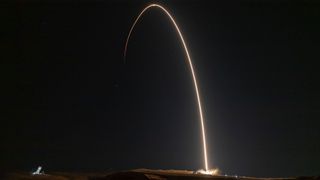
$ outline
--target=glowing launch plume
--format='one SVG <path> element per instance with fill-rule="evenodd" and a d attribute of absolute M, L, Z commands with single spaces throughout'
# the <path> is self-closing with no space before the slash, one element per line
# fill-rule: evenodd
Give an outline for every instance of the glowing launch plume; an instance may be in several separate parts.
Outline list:
<path fill-rule="evenodd" d="M 203 145 L 204 161 L 205 171 L 209 170 L 208 166 L 207 155 L 206 140 L 204 122 L 201 103 L 196 76 L 194 70 L 191 58 L 190 57 L 185 41 L 181 32 L 177 24 L 172 16 L 165 8 L 160 5 L 156 4 L 152 4 L 150 5 L 149 5 L 143 9 L 135 20 L 129 32 L 128 36 L 126 40 L 124 51 L 124 59 L 126 58 L 127 48 L 130 37 L 133 30 L 136 24 L 144 13 L 149 9 L 153 7 L 161 9 L 170 19 L 179 35 L 182 44 L 184 49 L 191 72 L 193 80 L 195 90 L 198 104 L 199 117 L 200 117 L 202 133 Z"/>

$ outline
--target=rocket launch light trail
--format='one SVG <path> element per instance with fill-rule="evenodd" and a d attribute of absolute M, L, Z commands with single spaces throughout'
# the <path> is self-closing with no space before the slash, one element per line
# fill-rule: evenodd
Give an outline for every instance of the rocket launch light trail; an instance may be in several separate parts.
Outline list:
<path fill-rule="evenodd" d="M 158 8 L 162 10 L 170 19 L 179 35 L 182 44 L 184 49 L 191 72 L 195 91 L 197 100 L 199 116 L 200 118 L 202 134 L 203 145 L 204 163 L 205 170 L 203 174 L 213 174 L 215 173 L 209 173 L 214 171 L 209 171 L 207 157 L 206 137 L 204 121 L 200 96 L 199 93 L 197 79 L 194 70 L 191 58 L 186 44 L 182 34 L 179 28 L 179 27 L 172 16 L 163 6 L 156 4 L 152 4 L 150 5 L 149 5 L 143 9 L 135 20 L 133 24 L 130 29 L 129 33 L 126 40 L 124 51 L 124 60 L 126 57 L 127 49 L 129 40 L 132 32 L 136 24 L 144 13 L 149 9 L 155 7 L 153 8 Z"/>

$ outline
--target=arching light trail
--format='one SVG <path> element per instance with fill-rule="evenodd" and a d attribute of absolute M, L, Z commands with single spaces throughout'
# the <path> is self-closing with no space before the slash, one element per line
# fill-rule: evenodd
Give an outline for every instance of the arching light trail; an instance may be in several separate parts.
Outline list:
<path fill-rule="evenodd" d="M 144 13 L 149 9 L 155 7 L 153 8 L 158 8 L 162 10 L 170 19 L 174 26 L 177 32 L 178 33 L 186 55 L 188 64 L 190 68 L 192 76 L 194 87 L 197 99 L 198 109 L 200 119 L 201 123 L 202 136 L 203 144 L 203 150 L 204 164 L 205 172 L 209 173 L 209 169 L 208 165 L 207 156 L 206 137 L 204 120 L 203 115 L 201 101 L 199 93 L 197 79 L 194 70 L 191 58 L 190 57 L 188 49 L 182 34 L 177 24 L 172 16 L 163 6 L 156 4 L 153 4 L 149 5 L 143 9 L 135 20 L 133 24 L 130 29 L 129 33 L 126 40 L 124 51 L 124 59 L 125 61 L 127 51 L 128 43 L 132 32 L 136 24 Z"/>

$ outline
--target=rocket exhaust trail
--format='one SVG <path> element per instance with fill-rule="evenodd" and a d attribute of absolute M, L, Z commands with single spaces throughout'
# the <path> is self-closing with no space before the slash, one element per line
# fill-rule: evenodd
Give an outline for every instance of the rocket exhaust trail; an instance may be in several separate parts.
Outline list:
<path fill-rule="evenodd" d="M 136 24 L 144 13 L 149 9 L 155 7 L 153 8 L 158 8 L 162 10 L 170 19 L 174 26 L 177 32 L 178 33 L 186 55 L 188 64 L 190 68 L 192 76 L 194 87 L 197 99 L 198 109 L 201 125 L 202 134 L 203 146 L 204 161 L 205 171 L 209 171 L 208 165 L 207 156 L 206 137 L 204 121 L 202 109 L 200 96 L 199 93 L 197 79 L 194 70 L 191 58 L 190 57 L 188 49 L 182 34 L 177 24 L 172 16 L 163 6 L 156 4 L 152 4 L 150 5 L 149 5 L 143 9 L 135 20 L 133 24 L 130 29 L 129 33 L 126 40 L 124 51 L 124 61 L 126 58 L 126 56 L 128 44 L 131 34 Z"/>

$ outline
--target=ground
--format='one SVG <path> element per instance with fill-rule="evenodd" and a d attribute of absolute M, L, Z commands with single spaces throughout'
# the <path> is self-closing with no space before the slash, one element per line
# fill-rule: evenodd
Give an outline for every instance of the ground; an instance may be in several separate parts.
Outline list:
<path fill-rule="evenodd" d="M 182 179 L 193 180 L 310 180 L 320 180 L 320 177 L 303 177 L 281 178 L 265 178 L 243 177 L 228 176 L 218 175 L 214 176 L 198 174 L 193 173 L 193 171 L 181 170 L 159 170 L 139 169 L 134 170 L 124 171 L 115 172 L 85 173 L 78 173 L 56 172 L 48 172 L 42 175 L 32 175 L 29 173 L 23 172 L 9 173 L 4 176 L 4 180 L 14 180 L 18 179 L 31 180 L 120 180 L 124 179 L 139 180 L 178 180 Z"/>

